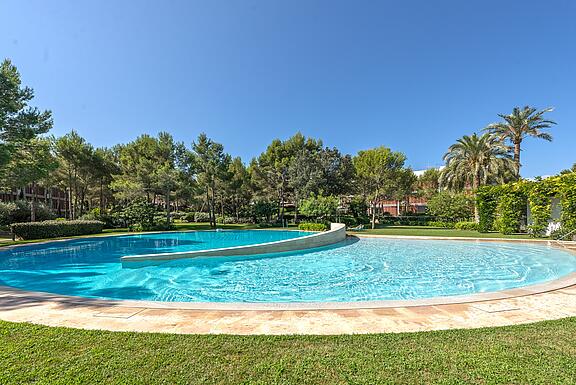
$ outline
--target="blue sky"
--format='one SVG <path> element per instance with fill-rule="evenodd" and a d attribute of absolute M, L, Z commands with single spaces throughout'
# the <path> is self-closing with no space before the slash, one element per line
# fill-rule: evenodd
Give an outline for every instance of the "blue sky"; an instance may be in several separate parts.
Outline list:
<path fill-rule="evenodd" d="M 515 105 L 554 106 L 557 110 L 549 116 L 559 123 L 553 130 L 554 143 L 528 139 L 523 152 L 523 176 L 554 174 L 576 162 L 576 1 L 540 1 L 356 1 L 316 0 L 96 1 L 52 1 L 0 0 L 0 56 L 11 58 L 21 72 L 25 83 L 36 89 L 36 105 L 53 110 L 55 122 L 54 134 L 60 135 L 74 129 L 98 147 L 132 140 L 141 133 L 171 132 L 177 139 L 189 143 L 202 131 L 223 144 L 228 152 L 247 160 L 259 154 L 274 137 L 286 138 L 296 132 L 323 139 L 325 144 L 353 154 L 362 149 L 383 145 L 406 154 L 410 165 L 416 169 L 439 165 L 447 147 L 464 134 L 469 134 L 498 119 L 496 113 L 508 113 Z"/>

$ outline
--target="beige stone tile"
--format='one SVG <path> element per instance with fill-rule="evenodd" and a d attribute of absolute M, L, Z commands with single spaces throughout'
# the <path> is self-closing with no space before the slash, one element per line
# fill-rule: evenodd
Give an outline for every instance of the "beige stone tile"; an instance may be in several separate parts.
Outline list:
<path fill-rule="evenodd" d="M 115 307 L 109 307 L 102 310 L 93 315 L 96 317 L 119 318 L 129 318 L 140 312 L 144 310 L 143 308 L 137 308 Z"/>

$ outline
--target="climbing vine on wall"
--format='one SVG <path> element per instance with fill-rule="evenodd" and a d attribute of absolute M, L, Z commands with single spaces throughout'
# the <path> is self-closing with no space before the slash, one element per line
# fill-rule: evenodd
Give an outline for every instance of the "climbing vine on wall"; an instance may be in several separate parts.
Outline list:
<path fill-rule="evenodd" d="M 497 199 L 497 203 L 494 224 L 494 228 L 502 234 L 510 234 L 519 232 L 526 212 L 527 204 L 527 186 L 526 182 L 521 181 L 515 183 L 507 184 L 501 186 L 500 193 Z"/>
<path fill-rule="evenodd" d="M 555 178 L 551 178 L 531 183 L 529 191 L 529 205 L 532 222 L 528 227 L 530 234 L 535 237 L 539 237 L 544 236 L 551 218 L 551 207 L 552 197 L 557 194 L 557 184 Z"/>
<path fill-rule="evenodd" d="M 488 232 L 493 230 L 497 201 L 501 186 L 483 186 L 478 189 L 476 193 L 476 201 L 479 217 L 479 221 L 478 228 L 480 232 Z"/>
<path fill-rule="evenodd" d="M 568 173 L 570 174 L 565 174 L 558 177 L 558 191 L 560 196 L 562 209 L 561 220 L 563 231 L 565 234 L 576 229 L 576 173 Z"/>

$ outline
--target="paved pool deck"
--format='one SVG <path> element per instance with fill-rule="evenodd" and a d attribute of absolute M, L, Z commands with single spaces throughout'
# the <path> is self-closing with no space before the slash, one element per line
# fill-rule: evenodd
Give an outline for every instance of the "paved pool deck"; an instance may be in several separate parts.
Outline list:
<path fill-rule="evenodd" d="M 569 276 L 542 284 L 498 292 L 410 301 L 377 301 L 350 303 L 308 304 L 244 304 L 170 303 L 143 301 L 110 301 L 32 292 L 6 287 L 0 287 L 0 319 L 15 322 L 29 322 L 43 325 L 121 331 L 209 334 L 344 334 L 410 332 L 459 328 L 475 328 L 511 325 L 576 316 L 576 272 Z M 541 241 L 556 247 L 562 247 L 576 254 L 576 244 Z M 439 237 L 416 237 L 426 239 L 450 239 Z M 376 236 L 384 238 L 407 238 L 394 236 Z M 510 240 L 514 242 L 534 242 L 525 240 Z M 501 239 L 493 239 L 499 242 L 508 241 Z"/>

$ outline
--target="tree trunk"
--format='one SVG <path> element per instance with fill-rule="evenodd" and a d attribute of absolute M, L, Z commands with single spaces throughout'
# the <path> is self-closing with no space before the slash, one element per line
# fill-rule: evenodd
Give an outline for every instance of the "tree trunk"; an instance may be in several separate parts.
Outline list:
<path fill-rule="evenodd" d="M 105 207 L 104 207 L 103 188 L 103 179 L 101 176 L 100 181 L 100 193 L 99 200 L 100 214 L 102 215 L 104 211 Z"/>
<path fill-rule="evenodd" d="M 371 228 L 374 229 L 375 227 L 375 219 L 376 205 L 376 201 L 373 201 L 372 204 L 372 211 Z"/>
<path fill-rule="evenodd" d="M 170 206 L 170 191 L 169 189 L 166 193 L 166 214 L 167 224 L 169 224 L 171 223 Z"/>
<path fill-rule="evenodd" d="M 521 141 L 518 141 L 514 143 L 514 157 L 513 155 L 516 170 L 515 171 L 517 180 L 518 179 L 520 179 L 520 168 L 521 166 L 520 161 Z"/>
<path fill-rule="evenodd" d="M 32 182 L 31 188 L 32 196 L 30 208 L 31 210 L 31 222 L 35 222 L 36 220 L 36 207 L 35 209 L 36 203 L 36 183 L 34 182 Z"/>
<path fill-rule="evenodd" d="M 475 198 L 476 196 L 476 192 L 479 187 L 479 177 L 477 173 L 474 177 L 473 182 L 473 189 L 474 209 L 474 219 L 476 223 L 479 223 L 479 213 L 478 206 L 477 202 Z"/>

